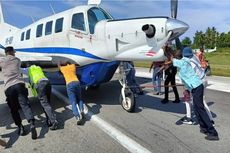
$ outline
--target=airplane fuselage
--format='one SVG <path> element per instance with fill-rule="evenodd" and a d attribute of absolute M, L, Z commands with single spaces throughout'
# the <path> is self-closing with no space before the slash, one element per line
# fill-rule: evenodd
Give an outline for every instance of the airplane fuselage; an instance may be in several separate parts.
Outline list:
<path fill-rule="evenodd" d="M 16 55 L 23 61 L 50 61 L 54 63 L 61 61 L 70 60 L 80 65 L 86 65 L 91 63 L 115 61 L 120 60 L 124 61 L 143 60 L 160 61 L 165 59 L 164 54 L 161 48 L 166 41 L 172 37 L 173 33 L 170 24 L 172 19 L 165 17 L 151 17 L 119 20 L 115 20 L 104 10 L 99 7 L 89 5 L 87 6 L 79 6 L 57 14 L 41 19 L 22 29 L 14 29 L 2 38 L 0 40 L 1 47 L 0 54 L 4 54 L 3 48 L 7 46 L 13 46 L 16 51 Z M 142 28 L 145 24 L 154 25 L 155 29 L 155 34 L 153 38 L 148 38 Z M 186 24 L 180 21 L 184 26 L 182 31 L 186 31 Z"/>

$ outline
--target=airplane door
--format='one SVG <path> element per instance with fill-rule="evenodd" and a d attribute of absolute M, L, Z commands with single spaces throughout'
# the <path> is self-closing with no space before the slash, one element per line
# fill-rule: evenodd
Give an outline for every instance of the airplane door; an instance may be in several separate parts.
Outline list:
<path fill-rule="evenodd" d="M 107 52 L 105 43 L 105 39 L 99 38 L 98 35 L 98 31 L 97 34 L 94 30 L 97 23 L 102 20 L 107 19 L 101 11 L 100 9 L 96 8 L 92 7 L 94 8 L 89 9 L 86 13 L 84 12 L 73 13 L 71 21 L 71 28 L 69 36 L 70 42 L 70 46 L 78 49 L 86 53 L 91 58 L 84 58 L 84 64 L 87 63 L 95 62 L 105 58 L 108 56 L 108 52 Z M 84 57 L 80 57 L 78 58 L 82 58 Z"/>
<path fill-rule="evenodd" d="M 86 51 L 88 44 L 87 42 L 89 37 L 87 32 L 85 22 L 84 15 L 81 11 L 80 13 L 76 13 L 72 15 L 70 31 L 69 33 L 70 47 L 76 48 L 80 50 Z"/>
<path fill-rule="evenodd" d="M 85 16 L 83 12 L 79 12 L 77 13 L 73 13 L 71 20 L 70 30 L 69 35 L 70 46 L 71 48 L 75 48 L 76 55 L 79 55 L 77 59 L 78 60 L 78 64 L 84 64 L 91 63 L 95 61 L 95 58 L 93 58 L 93 55 L 95 55 L 95 50 L 96 46 L 92 44 L 92 42 L 93 36 L 90 34 L 88 29 L 86 25 L 87 21 L 86 23 Z"/>

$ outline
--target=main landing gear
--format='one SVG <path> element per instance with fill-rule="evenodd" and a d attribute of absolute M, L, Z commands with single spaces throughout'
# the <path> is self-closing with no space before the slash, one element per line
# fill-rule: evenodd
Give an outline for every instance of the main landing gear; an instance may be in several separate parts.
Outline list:
<path fill-rule="evenodd" d="M 135 97 L 133 93 L 129 87 L 127 86 L 126 75 L 127 71 L 124 69 L 124 65 L 122 61 L 119 66 L 119 70 L 120 70 L 119 72 L 121 76 L 120 80 L 119 81 L 122 87 L 121 92 L 119 99 L 119 101 L 121 104 L 122 108 L 128 112 L 133 112 L 135 108 Z"/>

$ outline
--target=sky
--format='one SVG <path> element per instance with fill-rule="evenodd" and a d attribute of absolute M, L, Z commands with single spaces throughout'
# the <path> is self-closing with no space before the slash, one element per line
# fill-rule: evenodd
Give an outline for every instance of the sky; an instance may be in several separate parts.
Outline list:
<path fill-rule="evenodd" d="M 192 40 L 194 35 L 197 30 L 205 32 L 208 27 L 215 27 L 218 32 L 230 32 L 230 0 L 178 0 L 178 10 L 177 19 L 185 22 L 190 26 L 189 30 L 183 35 L 182 34 L 181 38 L 188 37 Z M 2 5 L 3 13 L 5 21 L 6 22 L 17 27 L 22 28 L 32 23 L 32 17 L 36 20 L 52 15 L 51 4 L 56 13 L 72 8 L 79 5 L 86 5 L 88 0 L 0 0 Z M 152 16 L 171 16 L 170 0 L 102 0 L 100 7 L 106 10 L 116 19 Z"/>

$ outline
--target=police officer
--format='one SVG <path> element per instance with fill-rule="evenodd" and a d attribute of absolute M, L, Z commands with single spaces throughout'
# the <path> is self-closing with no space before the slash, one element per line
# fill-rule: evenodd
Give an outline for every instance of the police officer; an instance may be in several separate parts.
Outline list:
<path fill-rule="evenodd" d="M 20 70 L 21 62 L 19 58 L 15 57 L 15 52 L 14 48 L 10 46 L 5 48 L 5 52 L 6 56 L 5 58 L 0 60 L 0 66 L 2 69 L 3 74 L 4 78 L 4 82 L 5 94 L 7 98 L 7 103 L 11 111 L 11 114 L 14 121 L 17 126 L 18 134 L 20 135 L 24 135 L 25 133 L 24 129 L 20 115 L 18 111 L 20 106 L 27 120 L 30 124 L 31 135 L 32 139 L 36 139 L 37 138 L 37 134 L 34 122 L 35 122 L 34 116 L 33 116 L 31 108 L 29 104 L 28 95 L 28 91 L 26 87 L 25 86 L 24 80 L 21 74 Z"/>
<path fill-rule="evenodd" d="M 28 68 L 28 72 L 29 80 L 32 90 L 35 96 L 37 96 L 42 106 L 46 116 L 47 120 L 47 124 L 50 128 L 52 130 L 56 130 L 57 128 L 58 123 L 56 119 L 56 117 L 50 105 L 50 101 L 51 87 L 50 83 L 48 79 L 44 74 L 43 69 L 42 71 L 41 67 L 34 65 L 33 65 Z"/>

